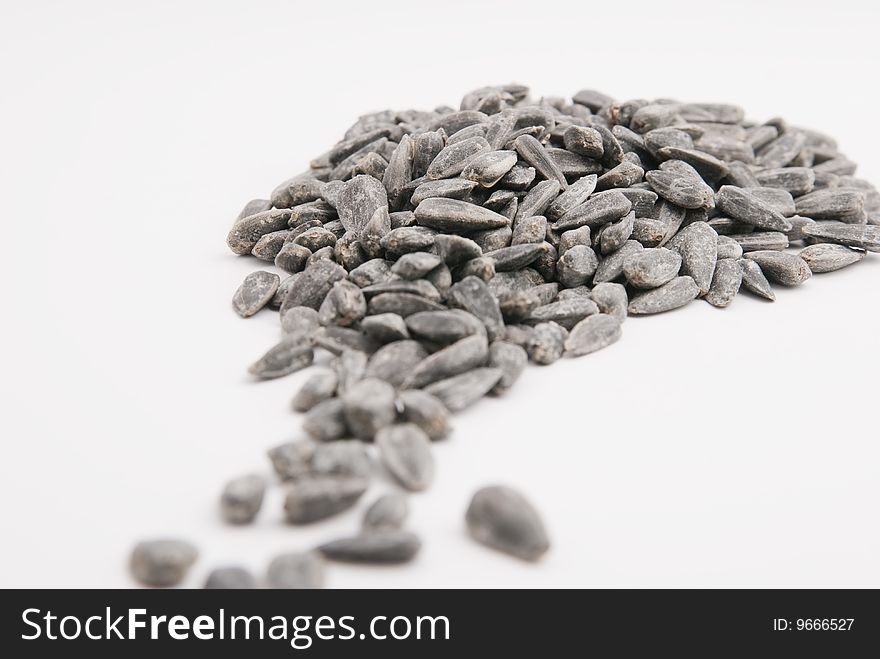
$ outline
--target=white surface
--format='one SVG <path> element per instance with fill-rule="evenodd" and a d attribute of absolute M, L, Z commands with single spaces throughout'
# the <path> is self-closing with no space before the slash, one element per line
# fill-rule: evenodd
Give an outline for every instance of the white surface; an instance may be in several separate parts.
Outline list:
<path fill-rule="evenodd" d="M 256 527 L 230 530 L 216 519 L 216 497 L 226 478 L 267 467 L 264 450 L 301 434 L 288 402 L 304 376 L 254 384 L 244 370 L 278 335 L 276 315 L 266 310 L 247 322 L 234 316 L 228 300 L 243 276 L 261 263 L 229 254 L 223 242 L 229 225 L 243 203 L 270 190 L 332 144 L 358 114 L 371 110 L 456 104 L 465 91 L 484 84 L 517 81 L 532 85 L 535 94 L 568 95 L 588 86 L 625 98 L 659 96 L 742 103 L 755 119 L 776 115 L 834 134 L 865 177 L 878 181 L 876 4 L 837 2 L 820 12 L 808 3 L 740 3 L 726 7 L 693 3 L 475 3 L 352 3 L 346 10 L 319 2 L 3 3 L 0 24 L 0 186 L 2 190 L 4 317 L 0 376 L 3 448 L 0 469 L 3 532 L 0 586 L 129 586 L 126 558 L 135 540 L 156 535 L 186 536 L 203 550 L 187 584 L 198 586 L 211 566 L 241 562 L 260 572 L 275 552 L 304 548 L 355 530 L 362 509 L 387 483 L 373 488 L 357 511 L 308 528 L 288 528 L 280 522 L 280 492 L 273 492 Z M 623 341 L 594 356 L 529 370 L 506 399 L 486 401 L 455 419 L 455 436 L 436 447 L 439 478 L 428 493 L 412 497 L 412 526 L 426 542 L 415 564 L 391 569 L 332 566 L 329 586 L 880 586 L 878 503 L 880 493 L 880 450 L 876 428 L 880 263 L 876 256 L 844 272 L 815 277 L 798 290 L 779 290 L 775 305 L 743 295 L 725 312 L 698 302 L 679 312 L 626 322 Z M 555 546 L 541 564 L 525 565 L 475 545 L 463 535 L 463 511 L 474 488 L 493 481 L 514 484 L 526 492 L 545 516 Z"/>

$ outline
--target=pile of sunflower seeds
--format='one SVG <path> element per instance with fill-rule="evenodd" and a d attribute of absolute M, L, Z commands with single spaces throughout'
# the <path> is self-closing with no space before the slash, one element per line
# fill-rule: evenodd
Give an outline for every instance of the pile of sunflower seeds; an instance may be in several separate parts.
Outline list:
<path fill-rule="evenodd" d="M 233 297 L 234 310 L 246 318 L 267 307 L 278 310 L 283 338 L 249 368 L 255 378 L 277 378 L 303 369 L 329 353 L 333 360 L 317 367 L 291 403 L 303 415 L 306 439 L 270 450 L 271 465 L 287 488 L 285 511 L 290 524 L 310 523 L 350 509 L 369 488 L 374 453 L 403 489 L 417 493 L 429 487 L 434 475 L 431 444 L 450 433 L 449 414 L 510 389 L 529 361 L 541 365 L 598 351 L 618 341 L 626 316 L 666 312 L 698 299 L 726 308 L 741 290 L 774 301 L 772 285 L 798 286 L 815 274 L 841 269 L 880 249 L 880 192 L 854 174 L 856 165 L 840 153 L 833 138 L 777 119 L 755 124 L 735 105 L 636 100 L 619 103 L 599 92 L 583 89 L 572 98 L 530 99 L 527 87 L 509 85 L 477 89 L 464 97 L 458 109 L 384 111 L 361 116 L 329 151 L 313 160 L 308 170 L 279 184 L 268 198 L 249 201 L 226 237 L 234 254 L 251 255 L 287 273 L 260 270 L 247 276 Z M 477 492 L 465 517 L 474 539 L 520 558 L 535 560 L 550 547 L 541 519 L 524 497 L 510 488 L 495 486 Z M 386 502 L 367 513 L 376 520 L 355 536 L 318 547 L 318 554 L 332 560 L 402 562 L 418 553 L 418 537 L 401 530 L 403 504 Z M 259 511 L 266 482 L 253 476 L 232 481 L 222 496 L 223 515 L 231 523 L 250 523 Z"/>

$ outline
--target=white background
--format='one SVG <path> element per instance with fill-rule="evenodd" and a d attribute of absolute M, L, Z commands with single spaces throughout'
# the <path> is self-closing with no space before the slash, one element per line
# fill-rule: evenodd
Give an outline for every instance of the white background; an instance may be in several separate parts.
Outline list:
<path fill-rule="evenodd" d="M 570 95 L 587 86 L 624 98 L 653 97 L 740 102 L 756 120 L 777 116 L 834 134 L 865 177 L 880 183 L 877 125 L 878 13 L 875 3 L 536 2 L 248 2 L 2 2 L 0 21 L 0 167 L 3 297 L 0 486 L 0 586 L 130 586 L 125 562 L 134 541 L 159 535 L 189 537 L 202 551 L 186 585 L 199 587 L 211 566 L 241 562 L 261 574 L 276 552 L 304 549 L 355 530 L 364 505 L 391 484 L 380 480 L 356 511 L 303 529 L 281 523 L 281 492 L 274 489 L 256 526 L 232 530 L 218 520 L 215 501 L 225 479 L 250 471 L 267 471 L 266 448 L 300 436 L 300 420 L 287 406 L 305 374 L 266 383 L 249 382 L 244 369 L 279 337 L 276 316 L 268 310 L 245 322 L 231 312 L 230 297 L 244 275 L 262 264 L 230 254 L 223 243 L 229 225 L 247 199 L 264 195 L 331 145 L 358 115 L 371 110 L 455 104 L 472 87 L 514 81 L 532 85 L 535 95 Z M 439 474 L 431 491 L 412 497 L 412 526 L 425 540 L 424 550 L 412 565 L 382 569 L 332 565 L 327 586 L 880 586 L 880 448 L 877 431 L 880 258 L 875 255 L 847 271 L 814 277 L 798 290 L 779 290 L 775 305 L 743 294 L 725 311 L 700 302 L 666 315 L 628 320 L 622 341 L 597 355 L 529 370 L 504 400 L 488 400 L 455 418 L 455 435 L 435 448 Z M 527 565 L 475 545 L 463 532 L 463 512 L 473 490 L 494 481 L 512 484 L 526 492 L 545 517 L 554 545 L 541 564 Z"/>

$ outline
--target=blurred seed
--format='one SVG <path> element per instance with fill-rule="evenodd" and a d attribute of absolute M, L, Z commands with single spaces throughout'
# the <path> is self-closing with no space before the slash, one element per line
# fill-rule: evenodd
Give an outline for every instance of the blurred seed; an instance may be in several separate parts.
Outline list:
<path fill-rule="evenodd" d="M 307 552 L 305 553 L 290 553 L 279 555 L 270 562 L 267 572 L 266 580 L 270 588 L 277 589 L 318 589 L 324 586 L 324 562 L 321 556 L 315 552 Z"/>
<path fill-rule="evenodd" d="M 183 580 L 190 568 L 195 562 L 198 553 L 195 547 L 187 541 L 171 539 L 163 539 L 139 542 L 133 550 L 130 561 L 130 568 L 133 576 L 143 585 L 153 587 L 169 587 L 177 585 Z"/>
<path fill-rule="evenodd" d="M 382 428 L 377 434 L 375 440 L 383 464 L 403 487 L 412 491 L 422 491 L 430 485 L 434 476 L 434 462 L 431 450 L 429 436 L 418 426 L 411 423 L 400 423 Z"/>
<path fill-rule="evenodd" d="M 361 322 L 361 329 L 369 337 L 379 344 L 386 344 L 391 342 L 404 340 L 409 338 L 409 334 L 405 321 L 401 316 L 391 313 L 385 313 L 364 318 Z"/>
<path fill-rule="evenodd" d="M 450 431 L 450 426 L 448 418 L 448 410 L 438 398 L 425 391 L 417 389 L 408 389 L 400 392 L 398 400 L 403 409 L 401 415 L 402 419 L 421 428 L 431 440 L 438 440 L 447 436 Z"/>
<path fill-rule="evenodd" d="M 407 280 L 415 280 L 423 277 L 432 270 L 441 265 L 442 261 L 441 256 L 427 252 L 411 252 L 400 257 L 391 268 L 391 272 Z"/>
<path fill-rule="evenodd" d="M 266 481 L 259 475 L 248 475 L 230 481 L 225 487 L 221 496 L 221 512 L 225 521 L 234 524 L 244 524 L 252 522 L 261 508 L 266 487 Z"/>
<path fill-rule="evenodd" d="M 393 564 L 408 562 L 413 559 L 421 547 L 421 543 L 417 536 L 411 532 L 392 530 L 384 530 L 329 542 L 319 546 L 318 550 L 328 559 L 337 561 L 358 563 Z"/>
<path fill-rule="evenodd" d="M 367 377 L 381 379 L 398 388 L 410 374 L 413 368 L 428 356 L 427 350 L 417 341 L 409 340 L 402 340 L 389 343 L 376 351 L 369 359 L 365 373 Z"/>
<path fill-rule="evenodd" d="M 303 428 L 310 437 L 317 441 L 330 441 L 343 438 L 349 433 L 344 412 L 343 400 L 339 398 L 329 398 L 317 404 L 306 413 L 303 423 Z"/>
<path fill-rule="evenodd" d="M 533 332 L 526 342 L 525 348 L 531 360 L 537 364 L 548 365 L 558 360 L 563 354 L 565 341 L 568 335 L 567 330 L 555 322 L 545 322 L 536 324 Z"/>
<path fill-rule="evenodd" d="M 292 335 L 277 344 L 268 351 L 257 361 L 249 367 L 249 373 L 261 379 L 272 379 L 285 376 L 310 366 L 314 359 L 314 352 L 310 344 L 299 337 Z"/>
<path fill-rule="evenodd" d="M 447 409 L 453 412 L 461 411 L 483 397 L 496 385 L 503 375 L 501 369 L 484 367 L 428 385 L 425 390 L 439 399 Z"/>
<path fill-rule="evenodd" d="M 381 532 L 401 529 L 409 513 L 409 507 L 406 496 L 394 493 L 381 496 L 372 503 L 365 513 L 362 525 L 364 532 Z"/>
<path fill-rule="evenodd" d="M 289 485 L 285 498 L 284 510 L 289 523 L 298 525 L 312 523 L 335 515 L 352 507 L 368 488 L 368 481 L 359 477 L 311 476 L 294 481 Z"/>
<path fill-rule="evenodd" d="M 204 586 L 205 589 L 221 589 L 225 590 L 238 589 L 257 589 L 256 581 L 252 574 L 244 568 L 238 567 L 224 567 L 213 569 L 208 576 Z"/>
<path fill-rule="evenodd" d="M 534 507 L 518 492 L 506 486 L 491 486 L 482 488 L 475 493 L 468 507 L 465 518 L 469 532 L 476 541 L 490 547 L 528 561 L 538 560 L 548 550 L 550 545 L 544 525 Z"/>
<path fill-rule="evenodd" d="M 827 242 L 831 242 L 875 252 L 880 252 L 880 227 L 872 225 L 852 225 L 822 222 L 817 222 L 806 226 L 802 229 L 805 236 Z"/>
<path fill-rule="evenodd" d="M 490 392 L 495 395 L 500 395 L 509 390 L 519 377 L 527 364 L 528 356 L 525 350 L 520 346 L 504 341 L 494 341 L 490 347 L 488 365 L 502 370 L 502 377 Z"/>
<path fill-rule="evenodd" d="M 598 283 L 590 292 L 590 297 L 596 304 L 599 309 L 600 313 L 610 315 L 616 318 L 621 323 L 625 320 L 627 315 L 628 299 L 625 287 L 623 285 L 615 283 Z"/>
<path fill-rule="evenodd" d="M 373 465 L 364 442 L 356 440 L 339 440 L 318 444 L 315 448 L 311 463 L 311 470 L 314 475 L 353 476 L 369 479 L 372 473 Z"/>
<path fill-rule="evenodd" d="M 372 439 L 380 429 L 393 423 L 396 417 L 395 396 L 394 386 L 379 378 L 369 377 L 353 384 L 343 395 L 343 408 L 347 426 L 354 436 L 366 440 Z"/>

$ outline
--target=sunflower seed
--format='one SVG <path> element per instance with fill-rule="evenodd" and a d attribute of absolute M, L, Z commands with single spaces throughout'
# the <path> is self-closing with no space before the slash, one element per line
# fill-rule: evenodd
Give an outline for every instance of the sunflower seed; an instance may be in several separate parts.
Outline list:
<path fill-rule="evenodd" d="M 369 378 L 377 378 L 397 387 L 401 385 L 415 366 L 428 356 L 427 350 L 418 342 L 410 340 L 403 340 L 390 343 L 380 348 L 370 357 L 365 370 L 365 376 Z"/>
<path fill-rule="evenodd" d="M 611 253 L 617 250 L 631 237 L 634 226 L 635 218 L 635 213 L 632 211 L 623 218 L 617 222 L 611 223 L 605 226 L 599 241 L 601 251 L 603 255 Z"/>
<path fill-rule="evenodd" d="M 706 293 L 710 287 L 717 258 L 717 233 L 705 222 L 695 222 L 684 229 L 678 234 L 682 240 L 675 249 L 679 252 L 682 258 L 681 270 L 683 274 L 689 275 L 697 285 L 701 293 Z"/>
<path fill-rule="evenodd" d="M 632 204 L 628 198 L 618 191 L 609 191 L 602 194 L 594 195 L 585 202 L 569 211 L 554 223 L 553 228 L 559 231 L 578 228 L 585 225 L 592 227 L 619 220 L 630 212 Z"/>
<path fill-rule="evenodd" d="M 277 589 L 318 589 L 323 587 L 325 566 L 321 555 L 315 552 L 307 552 L 305 553 L 290 553 L 279 555 L 270 562 L 267 572 L 266 580 L 270 588 Z"/>
<path fill-rule="evenodd" d="M 234 524 L 246 524 L 252 522 L 261 508 L 266 487 L 266 481 L 259 475 L 248 475 L 233 480 L 226 484 L 221 496 L 221 513 L 225 521 Z"/>
<path fill-rule="evenodd" d="M 171 539 L 163 539 L 139 542 L 133 550 L 130 561 L 130 568 L 133 575 L 143 585 L 154 587 L 169 587 L 177 585 L 182 581 L 191 567 L 195 563 L 198 553 L 195 547 L 187 541 Z"/>
<path fill-rule="evenodd" d="M 742 258 L 737 261 L 742 270 L 742 286 L 753 293 L 771 301 L 775 301 L 775 295 L 759 264 L 752 260 Z"/>
<path fill-rule="evenodd" d="M 550 180 L 554 179 L 558 181 L 562 190 L 566 189 L 568 184 L 562 171 L 557 164 L 550 156 L 540 142 L 530 135 L 520 135 L 514 142 L 514 147 L 522 159 L 531 166 L 544 178 Z"/>
<path fill-rule="evenodd" d="M 334 263 L 327 261 L 318 261 L 306 268 L 298 279 L 295 286 L 291 287 L 281 306 L 282 316 L 289 308 L 303 306 L 318 310 L 321 304 L 335 282 L 345 278 L 346 272 L 344 268 Z"/>
<path fill-rule="evenodd" d="M 311 463 L 311 472 L 318 475 L 353 476 L 369 479 L 373 468 L 372 461 L 366 449 L 366 445 L 361 440 L 338 440 L 320 444 L 315 447 Z"/>
<path fill-rule="evenodd" d="M 429 179 L 438 179 L 454 177 L 460 174 L 471 161 L 481 154 L 491 151 L 491 147 L 485 138 L 481 136 L 477 136 L 462 141 L 450 143 L 440 151 L 427 168 L 425 176 Z"/>
<path fill-rule="evenodd" d="M 469 180 L 462 178 L 449 178 L 451 179 L 427 180 L 416 187 L 411 198 L 411 205 L 417 206 L 426 199 L 440 197 L 458 199 L 465 199 L 468 195 L 477 185 L 475 181 Z"/>
<path fill-rule="evenodd" d="M 508 391 L 520 376 L 527 365 L 528 355 L 522 347 L 505 341 L 496 341 L 490 347 L 488 365 L 501 370 L 503 374 L 491 391 L 492 395 L 500 395 Z"/>
<path fill-rule="evenodd" d="M 368 487 L 368 481 L 360 477 L 310 476 L 293 481 L 289 486 L 285 497 L 284 508 L 287 521 L 292 524 L 306 524 L 330 517 L 353 507 Z"/>
<path fill-rule="evenodd" d="M 440 400 L 447 409 L 453 412 L 461 411 L 483 397 L 496 385 L 503 375 L 501 369 L 485 367 L 427 385 L 425 390 Z"/>
<path fill-rule="evenodd" d="M 372 439 L 380 429 L 394 422 L 396 415 L 395 399 L 396 395 L 393 386 L 380 378 L 368 377 L 351 385 L 343 394 L 343 412 L 345 416 L 347 428 L 358 438 L 366 440 Z"/>
<path fill-rule="evenodd" d="M 336 561 L 359 563 L 388 564 L 406 563 L 412 560 L 421 548 L 421 542 L 417 536 L 410 532 L 395 530 L 382 530 L 348 538 L 341 539 L 320 545 L 318 549 L 326 558 Z"/>
<path fill-rule="evenodd" d="M 803 227 L 804 236 L 826 242 L 830 242 L 880 253 L 880 227 L 872 225 L 852 225 L 827 222 L 817 222 Z"/>
<path fill-rule="evenodd" d="M 251 317 L 268 304 L 274 296 L 280 284 L 280 279 L 278 275 L 264 271 L 258 271 L 248 274 L 235 293 L 232 301 L 234 310 L 243 318 Z"/>
<path fill-rule="evenodd" d="M 249 373 L 261 379 L 272 379 L 288 375 L 307 367 L 313 363 L 314 353 L 310 343 L 302 341 L 301 337 L 294 335 L 290 335 L 270 349 L 257 361 L 249 367 Z"/>
<path fill-rule="evenodd" d="M 663 248 L 653 248 L 642 250 L 633 254 L 624 261 L 623 273 L 629 283 L 635 287 L 645 289 L 656 288 L 666 283 L 678 275 L 682 265 L 682 257 L 678 252 Z"/>
<path fill-rule="evenodd" d="M 386 494 L 375 500 L 365 512 L 362 526 L 365 532 L 372 532 L 395 531 L 401 529 L 409 513 L 409 507 L 406 496 L 399 494 Z"/>
<path fill-rule="evenodd" d="M 260 212 L 238 219 L 233 226 L 227 237 L 227 245 L 235 254 L 242 255 L 249 254 L 264 235 L 287 229 L 291 214 L 290 209 L 274 209 Z"/>
<path fill-rule="evenodd" d="M 525 348 L 530 359 L 537 364 L 548 365 L 558 360 L 563 354 L 565 341 L 568 335 L 567 330 L 555 322 L 546 322 L 535 325 L 533 333 L 526 340 Z"/>
<path fill-rule="evenodd" d="M 321 367 L 313 370 L 309 377 L 294 397 L 292 403 L 292 410 L 299 412 L 307 412 L 319 403 L 333 396 L 337 390 L 338 380 L 336 372 L 328 368 Z"/>
<path fill-rule="evenodd" d="M 311 463 L 314 453 L 315 445 L 309 441 L 296 441 L 283 444 L 272 448 L 267 453 L 276 474 L 283 481 L 297 480 L 311 473 Z"/>
<path fill-rule="evenodd" d="M 569 356 L 582 356 L 599 350 L 618 341 L 622 334 L 620 322 L 616 317 L 600 313 L 588 317 L 576 324 L 571 330 L 564 344 L 565 354 Z"/>
<path fill-rule="evenodd" d="M 697 297 L 700 293 L 700 289 L 690 276 L 679 276 L 659 287 L 640 294 L 629 301 L 628 314 L 639 315 L 659 313 L 675 309 L 683 306 Z"/>
<path fill-rule="evenodd" d="M 361 329 L 371 339 L 380 344 L 385 344 L 410 338 L 406 323 L 402 317 L 396 314 L 390 313 L 386 313 L 367 317 L 361 321 Z"/>
<path fill-rule="evenodd" d="M 822 243 L 809 246 L 802 250 L 799 255 L 807 264 L 813 273 L 823 273 L 835 271 L 859 261 L 865 256 L 865 252 L 852 249 L 843 245 Z"/>
<path fill-rule="evenodd" d="M 537 560 L 546 553 L 550 545 L 544 525 L 538 513 L 522 494 L 506 486 L 490 486 L 479 489 L 472 498 L 465 515 L 468 531 L 475 540 L 487 546 L 524 560 L 533 561 Z"/>
<path fill-rule="evenodd" d="M 757 164 L 765 168 L 770 169 L 779 168 L 788 165 L 797 155 L 802 149 L 806 141 L 806 136 L 800 131 L 788 131 L 769 143 L 758 151 L 756 160 Z"/>
<path fill-rule="evenodd" d="M 600 261 L 593 278 L 594 283 L 610 282 L 622 275 L 624 266 L 628 258 L 634 254 L 641 251 L 643 247 L 639 242 L 632 240 L 628 240 L 616 251 L 606 256 Z"/>
<path fill-rule="evenodd" d="M 317 404 L 306 413 L 303 423 L 303 428 L 308 435 L 315 440 L 324 442 L 344 438 L 349 432 L 345 417 L 343 400 L 337 398 L 329 398 Z"/>
<path fill-rule="evenodd" d="M 671 203 L 686 209 L 711 208 L 714 204 L 712 188 L 707 185 L 700 179 L 696 177 L 684 177 L 678 174 L 661 170 L 654 170 L 646 173 L 645 177 L 656 194 Z"/>
<path fill-rule="evenodd" d="M 625 320 L 627 315 L 628 299 L 625 287 L 623 285 L 615 283 L 599 283 L 590 292 L 590 298 L 595 302 L 601 313 L 613 316 L 621 323 Z"/>
<path fill-rule="evenodd" d="M 812 274 L 809 267 L 804 259 L 797 255 L 783 252 L 768 250 L 762 250 L 746 253 L 744 258 L 755 261 L 760 266 L 763 273 L 772 281 L 787 286 L 798 286 L 808 279 Z"/>
<path fill-rule="evenodd" d="M 510 220 L 505 217 L 488 209 L 464 201 L 444 198 L 436 197 L 426 199 L 417 206 L 415 212 L 416 218 L 421 226 L 449 232 L 461 231 L 465 232 L 499 228 L 509 226 Z"/>
<path fill-rule="evenodd" d="M 863 223 L 859 220 L 864 209 L 864 192 L 859 190 L 833 189 L 829 190 L 819 190 L 799 197 L 796 201 L 796 212 L 816 220 L 838 220 L 844 222 L 856 224 Z"/>
<path fill-rule="evenodd" d="M 256 581 L 252 574 L 244 568 L 238 567 L 223 567 L 212 570 L 206 580 L 204 587 L 206 589 L 222 589 L 226 590 L 239 589 L 257 589 Z"/>
<path fill-rule="evenodd" d="M 563 135 L 563 141 L 566 149 L 574 153 L 587 157 L 597 159 L 602 157 L 604 152 L 602 135 L 596 130 L 589 127 L 572 125 L 567 128 Z"/>
<path fill-rule="evenodd" d="M 594 251 L 588 245 L 574 245 L 563 253 L 557 262 L 557 278 L 563 287 L 572 288 L 586 284 L 596 271 L 598 264 L 598 259 Z"/>
<path fill-rule="evenodd" d="M 729 305 L 738 292 L 742 282 L 743 270 L 734 258 L 718 259 L 713 277 L 711 286 L 704 299 L 715 307 L 725 307 Z"/>
<path fill-rule="evenodd" d="M 513 151 L 491 151 L 480 154 L 471 160 L 463 170 L 461 174 L 463 178 L 477 182 L 482 187 L 487 188 L 496 185 L 500 180 L 517 162 L 517 154 Z"/>
<path fill-rule="evenodd" d="M 434 475 L 434 463 L 428 435 L 418 426 L 411 423 L 400 423 L 385 427 L 378 432 L 375 439 L 383 464 L 402 486 L 411 491 L 420 491 L 426 489 L 432 482 Z"/>

